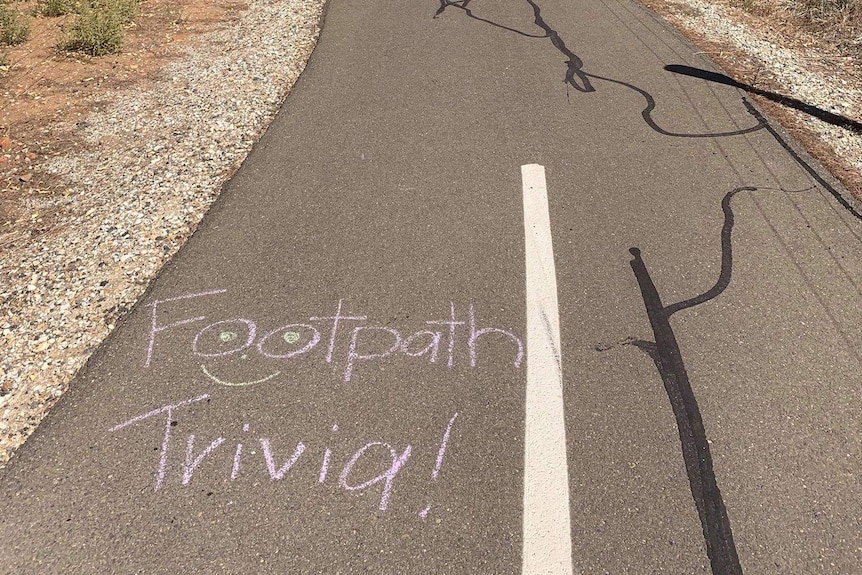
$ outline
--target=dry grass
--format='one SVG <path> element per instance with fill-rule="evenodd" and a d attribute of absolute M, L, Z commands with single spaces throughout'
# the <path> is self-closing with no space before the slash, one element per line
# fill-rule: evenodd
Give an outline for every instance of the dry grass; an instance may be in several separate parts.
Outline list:
<path fill-rule="evenodd" d="M 839 25 L 850 26 L 859 24 L 859 18 L 862 13 L 862 1 L 858 0 L 799 0 L 795 1 L 783 0 L 782 4 L 786 9 L 795 13 L 800 17 L 814 23 L 826 25 Z"/>
<path fill-rule="evenodd" d="M 138 15 L 140 0 L 0 0 L 0 45 L 11 46 L 26 42 L 30 34 L 31 23 L 47 18 L 59 20 L 59 32 L 56 46 L 63 50 L 80 52 L 95 56 L 100 56 L 118 53 L 121 49 L 127 28 Z"/>
<path fill-rule="evenodd" d="M 733 0 L 732 3 L 752 13 L 770 15 L 776 19 L 783 19 L 788 23 L 799 27 L 829 43 L 845 53 L 857 55 L 862 55 L 862 0 Z"/>

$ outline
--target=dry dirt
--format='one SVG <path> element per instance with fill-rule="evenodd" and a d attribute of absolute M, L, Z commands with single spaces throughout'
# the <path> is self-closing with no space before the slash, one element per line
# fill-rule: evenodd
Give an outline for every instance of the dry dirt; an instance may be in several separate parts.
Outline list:
<path fill-rule="evenodd" d="M 65 19 L 35 18 L 31 39 L 21 47 L 0 48 L 0 288 L 0 468 L 31 434 L 96 348 L 140 297 L 150 281 L 192 233 L 224 184 L 269 124 L 305 66 L 318 37 L 324 0 L 142 0 L 140 14 L 129 29 L 122 54 L 99 58 L 64 53 L 57 49 Z M 27 11 L 35 0 L 10 4 Z"/>
<path fill-rule="evenodd" d="M 52 229 L 57 209 L 56 195 L 68 194 L 63 180 L 40 169 L 40 165 L 46 158 L 65 155 L 86 145 L 81 138 L 61 127 L 79 124 L 97 106 L 100 94 L 110 94 L 122 88 L 146 82 L 166 63 L 178 54 L 178 47 L 191 37 L 231 20 L 245 6 L 243 2 L 224 0 L 146 0 L 141 3 L 139 16 L 127 31 L 122 53 L 113 56 L 95 57 L 61 51 L 58 44 L 72 16 L 33 18 L 30 39 L 22 45 L 0 48 L 0 159 L 0 248 L 13 239 L 36 236 Z M 30 13 L 35 3 L 31 0 L 11 5 L 23 12 Z"/>

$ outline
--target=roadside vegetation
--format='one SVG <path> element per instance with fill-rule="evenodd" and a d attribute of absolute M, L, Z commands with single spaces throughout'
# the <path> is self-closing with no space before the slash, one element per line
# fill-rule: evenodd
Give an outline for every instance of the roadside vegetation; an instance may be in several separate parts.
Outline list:
<path fill-rule="evenodd" d="M 862 0 L 733 0 L 733 2 L 749 12 L 784 20 L 809 32 L 845 52 L 862 54 Z"/>
<path fill-rule="evenodd" d="M 8 2 L 0 1 L 0 44 L 5 45 L 14 45 L 22 43 L 28 39 L 30 31 L 30 24 L 29 17 Z"/>
<path fill-rule="evenodd" d="M 56 17 L 63 16 L 67 14 L 75 12 L 76 8 L 76 3 L 72 0 L 39 0 L 36 6 L 36 10 L 39 15 L 49 17 Z"/>
<path fill-rule="evenodd" d="M 798 16 L 811 22 L 830 26 L 834 25 L 850 29 L 855 27 L 857 32 L 862 14 L 862 1 L 858 0 L 799 0 L 795 1 L 783 0 L 783 4 Z"/>
<path fill-rule="evenodd" d="M 69 27 L 67 37 L 61 41 L 61 48 L 97 56 L 117 53 L 121 49 L 126 27 L 137 16 L 138 4 L 137 0 L 93 0 L 81 3 L 77 8 L 77 15 Z"/>
<path fill-rule="evenodd" d="M 23 43 L 29 38 L 32 18 L 63 18 L 56 44 L 61 50 L 84 53 L 94 56 L 100 56 L 117 53 L 121 50 L 126 29 L 138 15 L 139 0 L 0 0 L 0 45 L 10 46 Z"/>

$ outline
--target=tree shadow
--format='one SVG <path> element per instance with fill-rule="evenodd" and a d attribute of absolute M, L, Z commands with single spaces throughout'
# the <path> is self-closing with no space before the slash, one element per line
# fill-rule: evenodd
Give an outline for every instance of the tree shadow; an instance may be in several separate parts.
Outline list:
<path fill-rule="evenodd" d="M 540 34 L 533 34 L 506 26 L 475 14 L 469 6 L 472 0 L 439 0 L 440 4 L 434 15 L 435 19 L 440 17 L 450 7 L 461 11 L 469 18 L 529 38 L 548 39 L 556 50 L 565 57 L 566 71 L 563 81 L 567 87 L 567 96 L 569 87 L 581 93 L 593 93 L 597 91 L 593 84 L 592 80 L 606 81 L 634 91 L 641 95 L 647 104 L 640 113 L 650 129 L 662 135 L 681 138 L 712 138 L 743 135 L 766 128 L 765 119 L 760 119 L 756 125 L 746 128 L 722 132 L 694 133 L 678 133 L 663 128 L 651 117 L 657 105 L 655 99 L 648 91 L 628 82 L 588 72 L 585 68 L 585 63 L 566 43 L 562 37 L 543 17 L 541 7 L 536 0 L 525 0 L 533 12 L 534 24 L 544 32 Z"/>
<path fill-rule="evenodd" d="M 803 193 L 812 188 L 793 191 L 762 187 L 742 186 L 727 192 L 721 202 L 724 220 L 721 232 L 721 268 L 716 283 L 703 293 L 673 304 L 664 304 L 639 249 L 635 246 L 629 250 L 633 257 L 630 264 L 639 286 L 647 315 L 654 335 L 654 342 L 628 337 L 617 345 L 636 347 L 652 359 L 662 380 L 677 423 L 682 453 L 692 494 L 701 523 L 707 553 L 713 575 L 742 575 L 743 571 L 738 556 L 728 513 L 715 474 L 709 441 L 696 397 L 687 372 L 685 362 L 670 320 L 674 313 L 707 303 L 722 294 L 731 283 L 733 264 L 732 234 L 735 222 L 732 200 L 739 193 L 771 190 L 786 193 Z M 615 346 L 596 346 L 596 351 L 607 351 Z"/>
<path fill-rule="evenodd" d="M 706 431 L 701 414 L 670 319 L 672 314 L 710 301 L 721 295 L 730 284 L 733 264 L 732 235 L 735 219 L 731 204 L 733 197 L 741 192 L 755 192 L 758 187 L 737 187 L 725 195 L 721 203 L 724 219 L 721 234 L 721 269 L 715 285 L 701 294 L 683 301 L 668 305 L 664 304 L 642 257 L 641 250 L 635 247 L 630 249 L 633 259 L 630 263 L 640 288 L 645 308 L 653 331 L 654 341 L 627 338 L 622 345 L 633 345 L 648 355 L 653 361 L 661 377 L 677 423 L 683 457 L 692 493 L 701 523 L 707 553 L 713 575 L 742 575 L 741 568 L 726 507 L 715 474 Z"/>
<path fill-rule="evenodd" d="M 792 97 L 760 89 L 736 80 L 723 74 L 684 65 L 673 64 L 664 66 L 664 69 L 673 73 L 684 75 L 741 89 L 749 93 L 758 95 L 779 104 L 799 111 L 819 119 L 827 123 L 844 128 L 857 134 L 862 134 L 862 123 L 847 117 L 827 111 Z"/>

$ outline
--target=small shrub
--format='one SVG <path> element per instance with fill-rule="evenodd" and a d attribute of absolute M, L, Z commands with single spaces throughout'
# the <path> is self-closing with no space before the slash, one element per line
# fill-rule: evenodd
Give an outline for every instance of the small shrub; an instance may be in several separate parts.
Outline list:
<path fill-rule="evenodd" d="M 125 23 L 128 24 L 138 16 L 139 0 L 86 0 L 84 3 L 84 9 L 88 9 L 113 13 Z"/>
<path fill-rule="evenodd" d="M 109 0 L 107 4 L 112 5 L 114 9 L 118 11 L 126 24 L 130 23 L 138 16 L 139 8 L 139 0 Z"/>
<path fill-rule="evenodd" d="M 36 8 L 37 13 L 43 16 L 54 17 L 62 16 L 76 11 L 76 6 L 74 0 L 38 0 Z"/>
<path fill-rule="evenodd" d="M 28 18 L 17 11 L 9 7 L 4 4 L 0 3 L 0 44 L 7 45 L 12 45 L 22 43 L 29 37 L 30 27 L 30 23 Z"/>
<path fill-rule="evenodd" d="M 61 46 L 65 50 L 76 51 L 96 56 L 118 53 L 121 48 L 125 32 L 125 27 L 137 14 L 138 0 L 93 0 L 88 4 L 81 7 L 79 14 L 69 28 L 68 36 Z"/>

